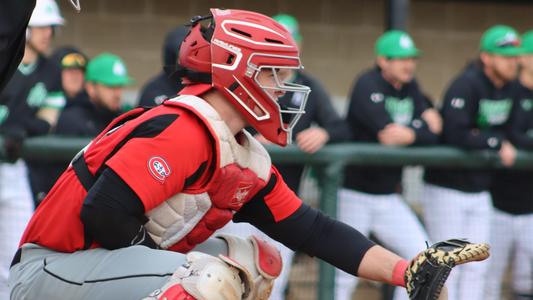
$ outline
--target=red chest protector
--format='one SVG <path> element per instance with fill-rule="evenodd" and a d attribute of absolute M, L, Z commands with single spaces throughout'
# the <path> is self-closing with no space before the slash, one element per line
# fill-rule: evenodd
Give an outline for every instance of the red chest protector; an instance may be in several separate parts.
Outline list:
<path fill-rule="evenodd" d="M 217 229 L 225 225 L 240 208 L 268 182 L 271 170 L 271 163 L 267 151 L 247 133 L 243 132 L 238 143 L 218 114 L 202 99 L 192 96 L 183 96 L 165 102 L 164 107 L 146 112 L 142 109 L 133 110 L 116 119 L 74 159 L 73 163 L 61 177 L 33 216 L 20 243 L 36 243 L 48 248 L 64 252 L 72 252 L 83 249 L 99 247 L 99 245 L 85 234 L 79 214 L 84 200 L 97 175 L 106 163 L 128 140 L 132 132 L 145 121 L 158 115 L 173 113 L 172 106 L 191 111 L 203 121 L 213 141 L 216 152 L 213 161 L 212 176 L 202 190 L 196 191 L 192 194 L 179 193 L 166 200 L 146 214 L 150 221 L 145 225 L 150 234 L 162 248 L 186 252 L 205 240 Z"/>
<path fill-rule="evenodd" d="M 213 175 L 204 192 L 197 194 L 178 193 L 147 213 L 149 222 L 144 225 L 153 239 L 162 248 L 180 252 L 186 252 L 212 235 L 214 231 L 222 227 L 231 220 L 234 212 L 238 210 L 267 184 L 271 170 L 271 163 L 269 155 L 262 145 L 248 133 L 244 131 L 239 135 L 240 142 L 236 139 L 218 113 L 205 101 L 194 96 L 180 96 L 171 100 L 166 101 L 164 105 L 173 105 L 188 109 L 200 118 L 208 129 L 215 143 L 216 153 L 216 167 Z"/>

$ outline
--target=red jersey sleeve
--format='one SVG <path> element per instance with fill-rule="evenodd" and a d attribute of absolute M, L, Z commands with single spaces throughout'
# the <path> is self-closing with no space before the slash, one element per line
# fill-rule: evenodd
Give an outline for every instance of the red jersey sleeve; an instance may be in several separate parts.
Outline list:
<path fill-rule="evenodd" d="M 144 204 L 145 210 L 149 211 L 172 196 L 182 191 L 187 179 L 198 171 L 202 164 L 209 163 L 212 158 L 212 141 L 206 127 L 191 112 L 183 112 L 172 124 L 157 136 L 148 138 L 134 138 L 130 140 L 115 154 L 105 164 L 115 171 L 134 191 Z"/>
<path fill-rule="evenodd" d="M 287 185 L 284 181 L 281 175 L 276 168 L 272 165 L 271 172 L 272 172 L 271 176 L 275 175 L 277 179 L 276 183 L 272 189 L 269 193 L 264 196 L 264 201 L 274 217 L 274 221 L 278 222 L 288 217 L 292 214 L 302 205 L 302 201 L 298 197 Z"/>

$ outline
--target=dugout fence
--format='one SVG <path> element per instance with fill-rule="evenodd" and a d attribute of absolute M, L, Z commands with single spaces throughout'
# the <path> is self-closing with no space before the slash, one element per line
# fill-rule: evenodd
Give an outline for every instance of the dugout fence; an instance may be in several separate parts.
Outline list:
<path fill-rule="evenodd" d="M 331 217 L 335 217 L 337 208 L 337 191 L 343 179 L 343 170 L 346 165 L 405 166 L 427 166 L 447 168 L 502 168 L 497 152 L 485 150 L 481 151 L 466 151 L 447 146 L 403 147 L 387 147 L 375 144 L 349 143 L 345 144 L 328 145 L 313 155 L 304 153 L 294 146 L 283 148 L 272 146 L 266 146 L 274 163 L 288 162 L 305 164 L 312 167 L 319 186 L 318 193 L 318 207 Z M 84 138 L 68 138 L 52 136 L 28 138 L 24 143 L 22 150 L 22 157 L 29 160 L 62 162 L 67 162 L 91 140 Z M 318 267 L 316 285 L 316 299 L 321 300 L 329 300 L 334 299 L 333 294 L 334 278 L 335 272 L 333 267 L 326 263 L 320 262 Z M 533 153 L 518 151 L 514 169 L 533 169 Z M 5 153 L 0 150 L 0 159 L 5 159 Z"/>

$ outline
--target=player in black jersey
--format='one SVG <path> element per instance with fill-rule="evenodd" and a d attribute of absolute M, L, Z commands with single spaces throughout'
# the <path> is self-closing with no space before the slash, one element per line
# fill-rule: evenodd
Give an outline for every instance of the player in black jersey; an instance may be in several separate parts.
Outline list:
<path fill-rule="evenodd" d="M 419 52 L 410 36 L 403 31 L 393 30 L 385 33 L 376 41 L 376 66 L 362 74 L 357 80 L 351 93 L 349 108 L 346 119 L 353 136 L 353 141 L 362 142 L 379 143 L 386 146 L 407 146 L 415 144 L 429 144 L 436 143 L 440 127 L 440 118 L 422 93 L 414 76 Z M 402 255 L 409 256 L 417 252 L 416 248 L 428 239 L 425 231 L 413 212 L 401 198 L 402 167 L 350 166 L 346 168 L 345 183 L 339 194 L 338 218 L 367 235 L 371 233 L 387 245 Z M 356 280 L 344 272 L 338 271 L 336 285 L 336 300 L 350 299 Z M 395 299 L 407 299 L 406 295 L 398 290 L 395 295 Z"/>
<path fill-rule="evenodd" d="M 493 253 L 487 277 L 485 300 L 500 299 L 501 285 L 506 267 L 513 250 L 515 254 L 515 261 L 513 273 L 513 287 L 516 299 L 531 299 L 533 295 L 532 277 L 533 249 L 533 238 L 532 234 L 533 226 L 533 187 L 531 180 L 533 173 L 529 170 L 498 170 L 493 176 L 490 191 L 494 208 L 491 227 L 491 242 Z M 513 107 L 506 132 L 510 142 L 517 148 L 529 151 L 533 151 L 533 31 L 529 31 L 522 36 L 522 47 L 523 53 L 519 59 L 521 68 L 518 79 L 511 83 L 511 89 L 513 93 Z"/>
<path fill-rule="evenodd" d="M 512 27 L 498 25 L 487 30 L 481 38 L 479 58 L 454 79 L 445 94 L 441 111 L 443 118 L 443 143 L 471 150 L 491 149 L 498 151 L 503 165 L 513 165 L 516 151 L 506 136 L 504 128 L 512 106 L 511 90 L 508 83 L 517 77 L 517 56 L 519 52 L 519 36 Z M 491 170 L 442 169 L 427 169 L 425 178 L 426 182 L 423 195 L 425 223 L 431 239 L 439 239 L 452 236 L 460 236 L 475 241 L 488 239 L 490 231 L 491 202 L 488 190 L 491 178 Z M 448 282 L 449 294 L 450 299 L 483 299 L 484 279 L 488 264 L 483 263 L 458 269 L 457 273 L 452 274 Z"/>

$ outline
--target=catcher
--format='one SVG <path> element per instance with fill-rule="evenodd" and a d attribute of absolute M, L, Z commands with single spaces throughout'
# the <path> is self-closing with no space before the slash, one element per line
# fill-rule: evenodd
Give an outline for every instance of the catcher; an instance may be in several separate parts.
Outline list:
<path fill-rule="evenodd" d="M 412 299 L 437 299 L 452 266 L 488 257 L 488 246 L 458 240 L 439 243 L 426 250 L 409 262 L 374 244 L 354 229 L 330 218 L 302 203 L 286 185 L 263 147 L 242 128 L 253 125 L 266 139 L 284 147 L 291 139 L 291 130 L 304 110 L 305 100 L 310 90 L 305 86 L 287 83 L 293 72 L 302 68 L 296 44 L 287 30 L 269 17 L 248 11 L 212 9 L 210 16 L 193 18 L 189 32 L 181 46 L 178 71 L 186 85 L 179 96 L 149 110 L 140 108 L 120 116 L 76 156 L 39 207 L 26 229 L 10 271 L 11 299 L 190 299 L 211 300 L 268 299 L 273 282 L 281 269 L 281 259 L 276 249 L 258 238 L 242 239 L 227 235 L 207 239 L 232 218 L 238 222 L 249 222 L 288 247 L 316 256 L 353 275 L 406 287 Z M 298 109 L 281 107 L 276 100 L 287 93 L 298 93 L 303 100 Z M 205 28 L 200 22 L 205 19 L 211 20 Z"/>

